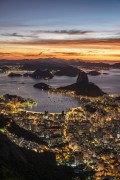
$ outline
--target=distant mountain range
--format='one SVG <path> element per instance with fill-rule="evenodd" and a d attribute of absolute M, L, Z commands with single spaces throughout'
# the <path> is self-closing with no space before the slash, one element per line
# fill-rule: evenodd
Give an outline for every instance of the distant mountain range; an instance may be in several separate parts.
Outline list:
<path fill-rule="evenodd" d="M 35 70 L 39 68 L 50 69 L 55 70 L 60 69 L 69 65 L 74 66 L 80 66 L 84 68 L 94 68 L 96 67 L 101 68 L 99 67 L 104 68 L 120 68 L 120 62 L 113 63 L 111 64 L 108 62 L 92 62 L 80 60 L 76 59 L 77 60 L 72 59 L 74 60 L 68 60 L 53 58 L 44 58 L 46 59 L 40 58 L 42 59 L 30 60 L 26 59 L 22 60 L 0 60 L 0 66 L 11 65 L 18 65 L 22 66 L 22 69 L 31 70 Z"/>

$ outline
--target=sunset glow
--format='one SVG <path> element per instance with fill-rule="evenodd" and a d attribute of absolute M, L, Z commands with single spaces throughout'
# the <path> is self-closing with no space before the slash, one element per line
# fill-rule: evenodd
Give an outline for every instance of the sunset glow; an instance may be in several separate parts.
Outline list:
<path fill-rule="evenodd" d="M 93 1 L 85 0 L 85 2 L 81 1 L 76 1 L 76 5 L 73 1 L 59 2 L 56 4 L 54 0 L 50 7 L 51 9 L 49 10 L 49 4 L 46 0 L 46 3 L 38 1 L 34 2 L 31 0 L 29 2 L 25 1 L 21 1 L 17 3 L 13 0 L 11 2 L 7 1 L 1 1 L 0 4 L 0 59 L 10 59 L 14 60 L 19 59 L 30 59 L 49 58 L 53 57 L 57 58 L 70 59 L 76 59 L 96 61 L 120 61 L 120 26 L 119 21 L 120 11 L 119 13 L 120 2 L 116 0 L 114 1 L 110 0 L 109 4 L 105 3 L 103 0 L 99 2 Z"/>

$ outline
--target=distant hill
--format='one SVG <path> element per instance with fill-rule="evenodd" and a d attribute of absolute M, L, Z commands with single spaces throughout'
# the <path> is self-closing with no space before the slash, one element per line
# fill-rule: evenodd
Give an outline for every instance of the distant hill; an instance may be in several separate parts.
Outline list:
<path fill-rule="evenodd" d="M 30 75 L 29 76 L 33 78 L 38 79 L 42 78 L 45 79 L 49 79 L 53 78 L 53 74 L 48 70 L 44 70 L 38 69 L 35 71 Z"/>
<path fill-rule="evenodd" d="M 41 59 L 29 61 L 25 61 L 23 65 L 22 69 L 31 70 L 41 69 L 42 70 L 48 69 L 49 70 L 58 70 L 63 68 L 64 67 L 68 66 L 69 64 L 69 62 L 62 59 L 51 58 L 47 58 L 45 59 Z"/>
<path fill-rule="evenodd" d="M 89 96 L 94 97 L 103 96 L 105 94 L 98 86 L 93 83 L 89 82 L 89 80 L 87 75 L 84 71 L 80 71 L 79 69 L 79 73 L 76 83 L 66 86 L 57 88 L 55 89 L 44 83 L 39 83 L 34 85 L 35 88 L 46 90 L 61 91 L 73 91 L 76 93 L 74 94 L 85 96 Z"/>
<path fill-rule="evenodd" d="M 33 86 L 36 88 L 46 90 L 48 91 L 49 90 L 53 88 L 48 85 L 44 83 L 38 83 Z"/>
<path fill-rule="evenodd" d="M 99 62 L 93 62 L 77 59 L 68 60 L 55 58 L 39 58 L 41 59 L 37 59 L 33 60 L 32 59 L 16 60 L 9 60 L 1 59 L 0 62 L 0 66 L 4 66 L 6 67 L 8 65 L 14 65 L 14 66 L 18 65 L 22 66 L 20 68 L 27 70 L 35 70 L 39 68 L 40 69 L 58 70 L 59 70 L 63 68 L 69 66 L 80 66 L 84 68 L 96 68 L 94 67 L 103 68 L 120 68 L 120 62 L 116 63 L 112 62 L 114 63 L 110 64 L 109 61 Z"/>
<path fill-rule="evenodd" d="M 63 87 L 59 87 L 58 90 L 62 90 L 73 91 L 78 95 L 87 96 L 95 97 L 102 96 L 105 94 L 98 86 L 93 83 L 89 82 L 87 74 L 83 71 L 80 71 L 80 72 L 77 79 L 76 83 L 74 83 L 74 84 Z"/>
<path fill-rule="evenodd" d="M 71 66 L 79 66 L 85 68 L 91 69 L 98 68 L 120 68 L 120 63 L 115 63 L 111 64 L 103 62 L 94 62 L 79 60 L 75 59 L 71 60 L 67 60 L 54 58 L 48 58 L 44 59 L 41 59 L 29 61 L 24 61 L 23 65 L 23 69 L 27 69 L 34 70 L 38 68 L 39 67 L 41 69 L 59 70 L 60 70 L 66 67 Z"/>
<path fill-rule="evenodd" d="M 10 77 L 21 77 L 22 75 L 18 73 L 15 73 L 11 72 L 11 73 L 7 75 Z"/>
<path fill-rule="evenodd" d="M 63 68 L 55 73 L 55 75 L 60 76 L 67 76 L 74 77 L 78 75 L 80 71 L 79 69 L 71 66 L 66 66 L 68 67 Z"/>
<path fill-rule="evenodd" d="M 101 74 L 100 72 L 93 70 L 94 71 L 90 71 L 86 74 L 93 76 L 97 76 Z"/>
<path fill-rule="evenodd" d="M 82 84 L 78 83 L 74 83 L 74 84 L 63 87 L 58 88 L 58 90 L 63 90 L 67 91 L 65 90 L 70 91 L 76 91 L 74 92 L 78 95 L 87 96 L 95 97 L 102 96 L 105 94 L 98 86 L 93 83 L 89 83 L 91 82 L 87 83 L 80 83 Z"/>

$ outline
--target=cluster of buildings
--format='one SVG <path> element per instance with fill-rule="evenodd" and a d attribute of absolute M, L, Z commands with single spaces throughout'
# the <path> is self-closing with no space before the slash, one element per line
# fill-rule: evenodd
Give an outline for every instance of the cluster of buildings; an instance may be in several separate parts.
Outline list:
<path fill-rule="evenodd" d="M 42 144 L 33 141 L 29 141 L 22 137 L 18 137 L 8 131 L 6 127 L 3 130 L 11 140 L 20 146 L 29 149 L 31 149 L 37 152 L 51 151 L 56 154 L 56 160 L 58 164 L 64 164 L 76 167 L 76 172 L 85 171 L 85 166 L 90 170 L 95 170 L 95 179 L 98 180 L 104 179 L 106 177 L 117 180 L 120 179 L 120 97 L 112 96 L 104 96 L 99 98 L 82 98 L 82 107 L 74 108 L 67 112 L 55 113 L 50 113 L 46 111 L 37 113 L 35 112 L 23 110 L 17 111 L 14 115 L 14 120 L 17 125 L 22 128 L 32 133 L 42 140 L 43 142 Z M 13 118 L 13 114 L 9 113 L 8 117 Z M 82 169 L 80 165 L 84 165 Z"/>

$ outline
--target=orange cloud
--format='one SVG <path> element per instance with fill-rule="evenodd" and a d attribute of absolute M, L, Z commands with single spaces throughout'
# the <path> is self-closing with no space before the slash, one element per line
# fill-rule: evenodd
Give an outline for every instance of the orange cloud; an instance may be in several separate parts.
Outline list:
<path fill-rule="evenodd" d="M 33 39 L 29 41 L 25 41 L 7 42 L 1 42 L 0 51 L 0 59 L 28 59 L 44 58 L 48 57 L 52 57 L 68 59 L 74 59 L 93 60 L 101 60 L 106 61 L 104 60 L 115 61 L 120 61 L 120 39 L 94 39 L 74 40 L 54 40 L 46 39 L 48 40 L 42 39 L 44 40 L 38 39 Z"/>

